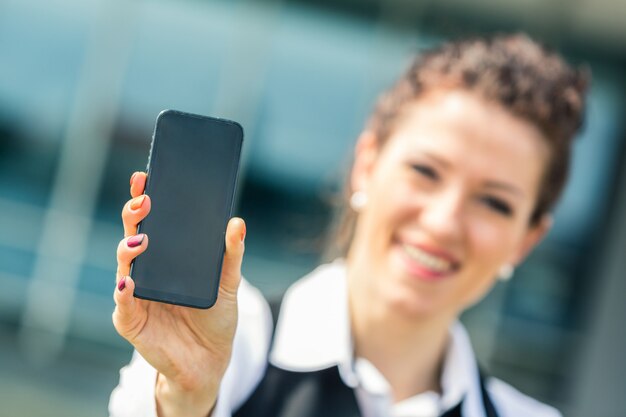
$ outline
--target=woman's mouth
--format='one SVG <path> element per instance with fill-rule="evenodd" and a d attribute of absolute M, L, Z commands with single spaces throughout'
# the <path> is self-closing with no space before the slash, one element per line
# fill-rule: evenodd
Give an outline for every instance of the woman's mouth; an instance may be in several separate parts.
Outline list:
<path fill-rule="evenodd" d="M 406 265 L 412 275 L 427 279 L 436 279 L 446 277 L 458 269 L 458 263 L 450 259 L 450 257 L 440 255 L 413 245 L 403 244 L 401 246 L 403 251 Z"/>

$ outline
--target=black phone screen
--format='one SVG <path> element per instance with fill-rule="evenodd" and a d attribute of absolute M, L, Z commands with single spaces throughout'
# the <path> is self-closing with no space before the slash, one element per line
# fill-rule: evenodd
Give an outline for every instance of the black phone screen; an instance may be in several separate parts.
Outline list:
<path fill-rule="evenodd" d="M 193 307 L 208 308 L 216 302 L 224 250 L 226 225 L 231 215 L 243 136 L 241 125 L 230 121 L 167 110 L 160 113 L 156 123 L 148 165 L 148 176 L 145 191 L 151 199 L 151 213 L 140 223 L 138 233 L 146 233 L 149 238 L 148 249 L 134 260 L 131 273 L 136 285 L 135 297 Z"/>

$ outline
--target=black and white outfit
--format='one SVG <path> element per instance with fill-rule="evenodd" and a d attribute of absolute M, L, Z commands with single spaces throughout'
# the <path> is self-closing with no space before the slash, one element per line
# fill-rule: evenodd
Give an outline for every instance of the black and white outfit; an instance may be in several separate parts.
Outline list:
<path fill-rule="evenodd" d="M 320 267 L 293 285 L 285 294 L 272 342 L 273 323 L 268 305 L 257 290 L 243 280 L 239 293 L 239 321 L 235 337 L 231 362 L 223 379 L 213 417 L 487 417 L 559 417 L 558 411 L 523 394 L 498 379 L 481 377 L 466 331 L 460 323 L 455 323 L 450 330 L 450 339 L 441 376 L 441 393 L 425 392 L 399 402 L 393 403 L 389 384 L 376 368 L 365 359 L 353 357 L 347 297 L 345 264 L 341 260 Z M 112 393 L 109 407 L 110 417 L 156 417 L 155 392 L 156 371 L 136 352 L 130 364 L 122 369 L 119 386 Z"/>

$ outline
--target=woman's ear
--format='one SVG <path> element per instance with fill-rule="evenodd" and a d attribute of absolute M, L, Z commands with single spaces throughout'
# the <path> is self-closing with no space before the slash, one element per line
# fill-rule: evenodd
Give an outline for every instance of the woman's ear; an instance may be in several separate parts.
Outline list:
<path fill-rule="evenodd" d="M 529 254 L 543 239 L 551 229 L 553 224 L 553 217 L 549 214 L 544 214 L 537 224 L 530 227 L 529 228 L 524 237 L 520 247 L 512 263 L 514 265 L 521 263 Z"/>
<path fill-rule="evenodd" d="M 360 135 L 355 146 L 355 150 L 354 163 L 352 169 L 350 178 L 352 191 L 362 191 L 367 192 L 367 189 L 372 172 L 378 155 L 379 147 L 375 134 L 369 130 L 365 130 Z"/>

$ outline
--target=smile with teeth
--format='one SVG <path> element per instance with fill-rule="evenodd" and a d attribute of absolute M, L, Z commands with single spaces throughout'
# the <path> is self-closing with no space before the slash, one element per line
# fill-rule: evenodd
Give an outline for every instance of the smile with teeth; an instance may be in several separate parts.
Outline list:
<path fill-rule="evenodd" d="M 432 271 L 438 273 L 446 273 L 452 271 L 454 267 L 453 263 L 446 259 L 433 255 L 413 246 L 406 245 L 402 245 L 405 252 L 410 259 L 422 265 Z"/>

